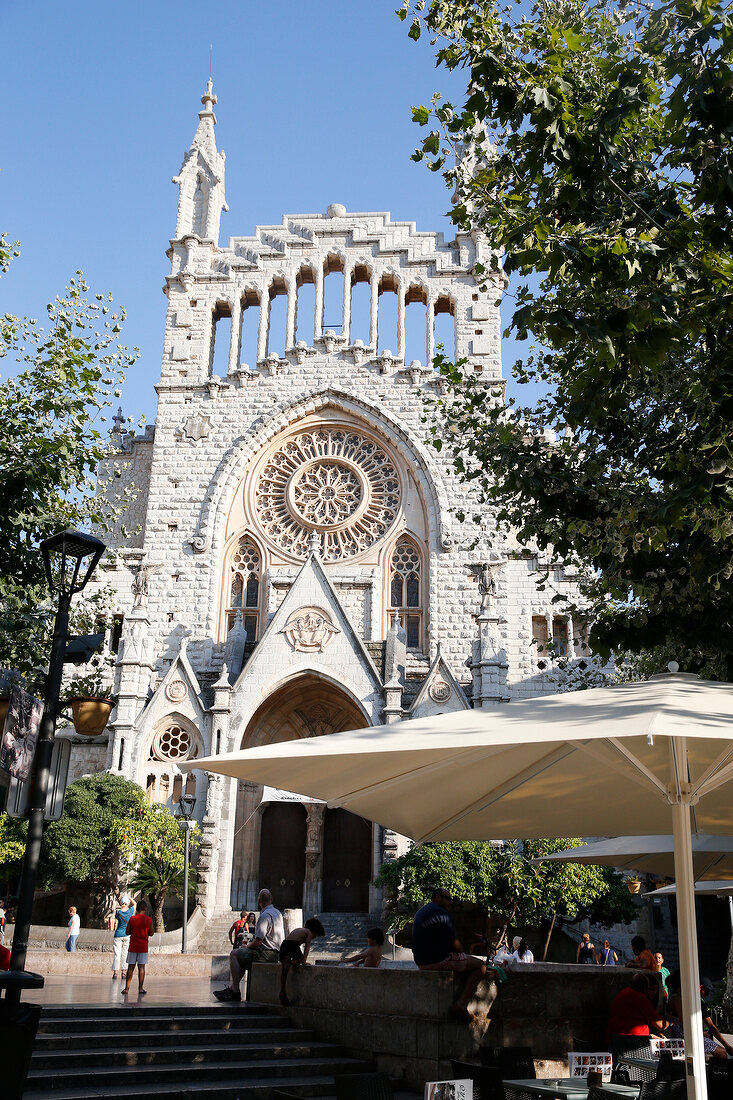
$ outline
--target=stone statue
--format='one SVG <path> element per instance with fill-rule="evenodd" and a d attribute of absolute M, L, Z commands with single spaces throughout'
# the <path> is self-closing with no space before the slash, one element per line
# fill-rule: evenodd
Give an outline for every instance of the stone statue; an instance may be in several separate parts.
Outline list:
<path fill-rule="evenodd" d="M 134 602 L 133 606 L 135 609 L 147 607 L 148 599 L 150 568 L 141 564 L 138 568 L 132 582 L 132 589 L 134 596 Z"/>
<path fill-rule="evenodd" d="M 492 566 L 488 561 L 481 564 L 480 571 L 478 575 L 478 587 L 482 597 L 481 610 L 481 614 L 490 613 L 493 609 L 493 603 L 497 590 Z"/>

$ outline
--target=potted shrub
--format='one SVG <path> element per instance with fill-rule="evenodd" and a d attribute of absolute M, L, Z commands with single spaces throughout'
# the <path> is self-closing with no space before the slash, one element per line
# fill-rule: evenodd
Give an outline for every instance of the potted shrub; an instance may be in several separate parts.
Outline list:
<path fill-rule="evenodd" d="M 68 684 L 63 696 L 63 704 L 71 709 L 72 722 L 76 733 L 85 736 L 97 736 L 102 733 L 118 700 L 117 696 L 111 691 L 110 674 L 114 664 L 114 657 L 110 654 L 103 656 L 94 656 L 87 666 L 88 672 L 82 676 L 75 676 Z"/>

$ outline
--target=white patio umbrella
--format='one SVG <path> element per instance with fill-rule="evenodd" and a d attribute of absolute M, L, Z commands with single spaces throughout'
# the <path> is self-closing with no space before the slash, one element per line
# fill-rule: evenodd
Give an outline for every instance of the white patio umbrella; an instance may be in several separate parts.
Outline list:
<path fill-rule="evenodd" d="M 555 853 L 534 862 L 554 861 L 609 866 L 619 869 L 653 873 L 674 878 L 674 839 L 672 835 L 631 836 L 627 835 L 605 839 Z M 696 880 L 733 878 L 733 836 L 718 836 L 706 834 L 692 835 L 693 872 Z"/>
<path fill-rule="evenodd" d="M 695 881 L 694 888 L 695 894 L 722 898 L 727 896 L 730 900 L 733 895 L 733 881 L 727 880 L 708 880 L 704 881 Z M 675 895 L 677 890 L 675 883 L 650 891 L 644 892 L 642 896 L 651 898 Z"/>
<path fill-rule="evenodd" d="M 705 1100 L 707 1093 L 704 1068 L 693 889 L 692 832 L 732 834 L 731 796 L 733 784 L 733 686 L 686 675 L 663 675 L 646 682 L 516 701 L 488 710 L 461 711 L 429 718 L 262 747 L 196 761 L 185 765 L 309 794 L 345 808 L 420 841 L 578 835 L 619 835 L 633 829 L 642 834 L 673 832 L 684 1011 L 687 1040 L 689 1100 Z"/>

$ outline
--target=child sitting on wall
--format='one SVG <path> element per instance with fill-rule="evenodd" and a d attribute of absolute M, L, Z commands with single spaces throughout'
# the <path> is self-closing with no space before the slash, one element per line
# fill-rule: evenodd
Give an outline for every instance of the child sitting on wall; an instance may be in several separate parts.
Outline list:
<path fill-rule="evenodd" d="M 312 939 L 325 935 L 325 930 L 321 922 L 316 918 L 311 918 L 306 921 L 304 926 L 292 930 L 283 941 L 279 950 L 279 957 L 281 964 L 281 985 L 279 997 L 280 1003 L 287 1007 L 290 1003 L 286 993 L 286 986 L 287 976 L 291 967 L 296 967 L 306 963 Z"/>
<path fill-rule="evenodd" d="M 342 960 L 344 962 L 349 963 L 356 967 L 361 966 L 365 968 L 378 968 L 382 960 L 382 948 L 385 941 L 384 933 L 378 928 L 373 928 L 367 932 L 367 940 L 368 946 L 364 951 L 356 955 Z"/>

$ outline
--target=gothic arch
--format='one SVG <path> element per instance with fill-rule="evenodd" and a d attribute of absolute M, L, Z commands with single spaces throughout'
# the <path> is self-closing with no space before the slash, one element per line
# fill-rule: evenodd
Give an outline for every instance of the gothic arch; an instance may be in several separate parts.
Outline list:
<path fill-rule="evenodd" d="M 261 419 L 246 435 L 235 441 L 214 475 L 201 510 L 197 533 L 191 542 L 195 553 L 209 552 L 212 562 L 222 561 L 228 512 L 237 489 L 251 460 L 278 434 L 309 414 L 330 408 L 362 421 L 373 431 L 381 432 L 415 474 L 422 488 L 426 503 L 440 519 L 439 525 L 432 524 L 431 540 L 440 551 L 452 548 L 452 541 L 443 517 L 448 517 L 450 508 L 447 493 L 427 448 L 414 434 L 365 400 L 347 391 L 330 389 L 305 394 L 298 400 L 282 404 L 267 420 Z M 218 567 L 210 571 L 209 620 L 206 625 L 208 630 L 213 630 L 220 572 Z"/>

